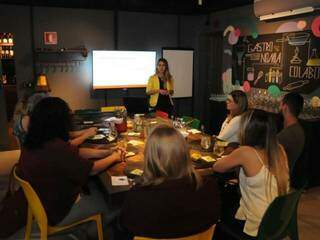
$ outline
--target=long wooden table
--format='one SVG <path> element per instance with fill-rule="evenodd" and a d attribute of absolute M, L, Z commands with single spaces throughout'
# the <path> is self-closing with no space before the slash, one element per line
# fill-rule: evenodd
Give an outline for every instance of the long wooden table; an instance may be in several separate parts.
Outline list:
<path fill-rule="evenodd" d="M 99 179 L 109 195 L 110 195 L 127 191 L 132 187 L 133 181 L 128 181 L 131 183 L 127 186 L 113 186 L 111 182 L 111 176 L 121 176 L 128 175 L 132 170 L 137 169 L 143 170 L 143 158 L 144 145 L 145 139 L 140 137 L 132 136 L 128 136 L 128 132 L 120 135 L 118 139 L 117 143 L 101 146 L 97 146 L 100 148 L 104 148 L 117 147 L 118 143 L 123 141 L 125 138 L 128 143 L 127 146 L 127 151 L 129 152 L 131 151 L 136 153 L 136 155 L 126 158 L 126 162 L 117 163 L 107 169 L 103 172 L 99 174 Z M 212 152 L 202 150 L 200 144 L 201 134 L 192 134 L 186 139 L 190 147 L 190 155 L 194 152 L 199 152 L 203 156 L 207 156 L 215 157 Z M 197 169 L 201 175 L 208 175 L 214 173 L 211 167 L 213 163 L 211 164 L 206 164 L 206 167 Z M 134 146 L 130 144 L 130 140 L 141 142 L 141 145 Z"/>

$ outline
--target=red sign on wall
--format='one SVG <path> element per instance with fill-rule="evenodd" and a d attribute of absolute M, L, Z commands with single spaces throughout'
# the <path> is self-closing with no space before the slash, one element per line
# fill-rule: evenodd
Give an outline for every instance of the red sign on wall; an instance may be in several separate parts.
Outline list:
<path fill-rule="evenodd" d="M 47 45 L 56 45 L 57 43 L 57 32 L 44 32 L 44 44 Z"/>

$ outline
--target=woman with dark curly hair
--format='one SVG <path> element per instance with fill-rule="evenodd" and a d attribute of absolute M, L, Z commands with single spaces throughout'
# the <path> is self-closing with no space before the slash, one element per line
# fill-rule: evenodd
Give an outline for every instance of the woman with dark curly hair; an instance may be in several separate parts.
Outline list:
<path fill-rule="evenodd" d="M 83 158 L 79 154 L 78 148 L 69 144 L 69 132 L 71 124 L 70 117 L 70 110 L 67 104 L 62 99 L 54 97 L 47 97 L 39 102 L 35 107 L 31 116 L 28 130 L 22 150 L 18 167 L 19 175 L 30 183 L 37 193 L 46 211 L 49 223 L 50 225 L 67 224 L 76 220 L 84 218 L 95 213 L 106 213 L 107 207 L 102 194 L 98 191 L 92 190 L 90 195 L 82 195 L 81 189 L 88 181 L 89 175 L 93 175 L 103 170 L 114 163 L 123 160 L 125 153 L 121 150 L 116 150 L 109 156 L 93 162 Z"/>

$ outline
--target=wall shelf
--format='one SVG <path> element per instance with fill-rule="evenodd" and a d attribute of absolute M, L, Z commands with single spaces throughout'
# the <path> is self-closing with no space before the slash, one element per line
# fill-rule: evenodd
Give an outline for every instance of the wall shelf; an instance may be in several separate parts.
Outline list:
<path fill-rule="evenodd" d="M 60 55 L 69 54 L 81 54 L 82 56 L 82 57 L 86 58 L 88 54 L 88 50 L 84 47 L 80 47 L 76 48 L 37 48 L 35 51 L 35 52 L 37 55 L 48 54 L 56 54 Z"/>

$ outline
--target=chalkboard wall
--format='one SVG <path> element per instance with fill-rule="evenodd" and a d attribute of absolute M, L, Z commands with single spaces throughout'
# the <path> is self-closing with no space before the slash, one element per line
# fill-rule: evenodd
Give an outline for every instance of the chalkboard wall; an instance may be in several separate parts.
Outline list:
<path fill-rule="evenodd" d="M 247 80 L 252 87 L 261 88 L 267 88 L 271 85 L 277 85 L 282 91 L 293 91 L 303 93 L 309 93 L 320 87 L 320 38 L 316 37 L 309 31 L 261 35 L 254 39 L 251 37 L 241 37 L 233 49 L 233 81 L 237 80 L 241 83 Z"/>

